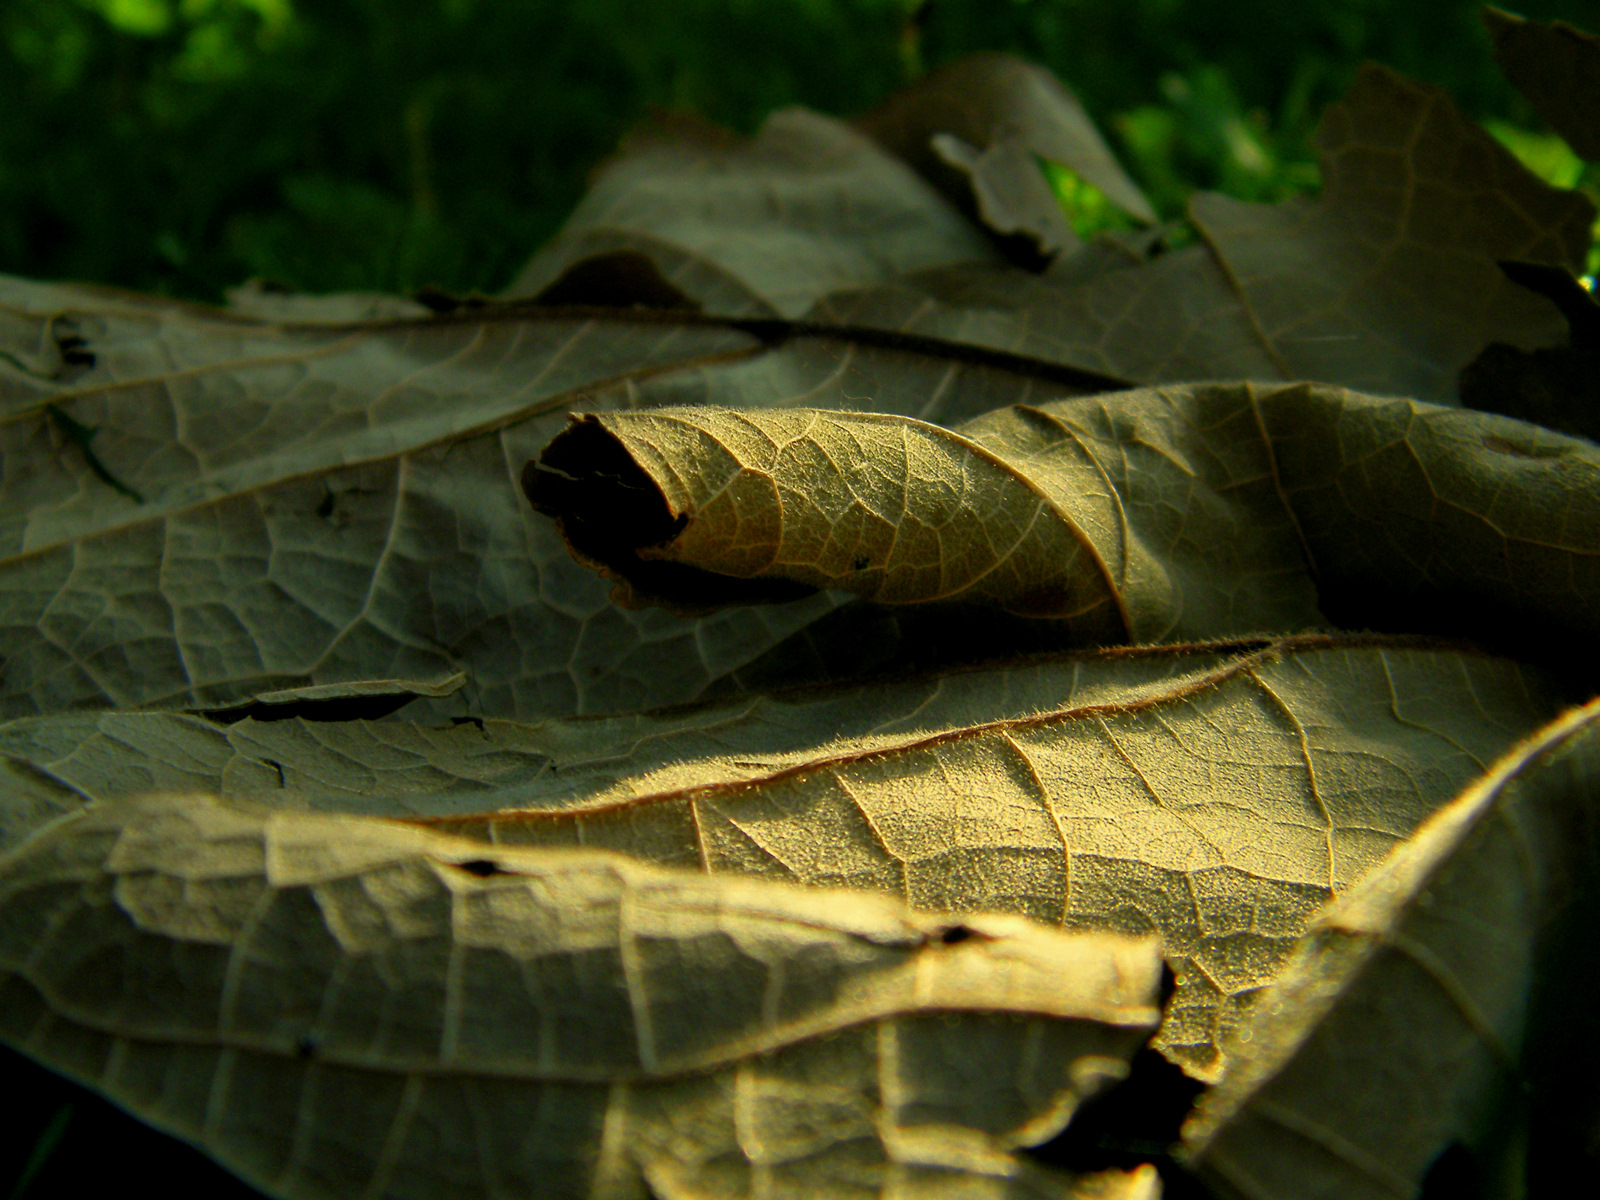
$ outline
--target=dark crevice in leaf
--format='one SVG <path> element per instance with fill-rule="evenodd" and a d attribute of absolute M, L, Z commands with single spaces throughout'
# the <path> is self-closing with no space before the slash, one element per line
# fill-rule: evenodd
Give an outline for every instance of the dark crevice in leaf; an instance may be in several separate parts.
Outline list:
<path fill-rule="evenodd" d="M 1559 308 L 1569 327 L 1568 345 L 1526 351 L 1499 341 L 1488 346 L 1460 372 L 1458 387 L 1463 407 L 1498 413 L 1593 440 L 1600 439 L 1600 305 L 1583 285 L 1566 269 L 1531 263 L 1503 261 L 1498 264 L 1508 279 L 1548 299 Z"/>
<path fill-rule="evenodd" d="M 1575 1180 L 1600 1178 L 1600 1045 L 1589 1031 L 1600 989 L 1600 925 L 1594 918 L 1600 910 L 1600 863 L 1592 852 L 1578 857 L 1569 872 L 1557 916 L 1541 937 L 1540 967 L 1532 975 L 1522 1070 L 1533 1086 L 1528 1099 L 1527 1196 L 1562 1195 Z M 1590 784 L 1592 823 L 1600 820 Z M 1590 832 L 1590 845 L 1600 844 L 1600 837 Z"/>
<path fill-rule="evenodd" d="M 91 444 L 99 429 L 83 425 L 54 404 L 48 404 L 45 410 L 55 425 L 67 439 L 77 446 L 84 457 L 86 463 L 98 478 L 118 492 L 139 504 L 143 504 L 144 500 L 140 493 L 125 484 L 106 467 L 95 452 Z"/>
<path fill-rule="evenodd" d="M 486 878 L 497 875 L 510 873 L 503 870 L 499 864 L 489 859 L 471 859 L 449 864 L 462 871 L 479 878 Z"/>
<path fill-rule="evenodd" d="M 1497 264 L 1507 279 L 1548 299 L 1558 308 L 1568 324 L 1572 349 L 1591 351 L 1600 350 L 1600 306 L 1585 286 L 1566 268 L 1544 264 L 1501 259 Z"/>
<path fill-rule="evenodd" d="M 1417 1200 L 1479 1200 L 1486 1195 L 1476 1155 L 1464 1144 L 1458 1141 L 1447 1146 L 1437 1157 L 1424 1176 Z"/>
<path fill-rule="evenodd" d="M 556 306 L 591 306 L 628 309 L 635 308 L 699 312 L 702 305 L 665 279 L 651 257 L 636 251 L 618 251 L 592 256 L 575 263 L 531 299 L 534 304 Z"/>
<path fill-rule="evenodd" d="M 231 725 L 247 718 L 266 723 L 299 719 L 312 722 L 325 723 L 380 720 L 397 712 L 418 697 L 412 691 L 368 695 L 346 696 L 324 699 L 303 699 L 280 703 L 255 701 L 238 706 L 198 711 L 200 715 L 221 725 Z"/>
<path fill-rule="evenodd" d="M 1071 623 L 1019 616 L 966 605 L 889 606 L 856 599 L 813 621 L 748 664 L 711 682 L 697 699 L 702 702 L 748 693 L 800 687 L 846 678 L 893 678 L 1017 658 L 1084 651 Z"/>
<path fill-rule="evenodd" d="M 497 300 L 479 294 L 457 295 L 434 286 L 426 286 L 411 293 L 411 298 L 436 315 L 465 314 L 475 313 L 497 305 Z"/>

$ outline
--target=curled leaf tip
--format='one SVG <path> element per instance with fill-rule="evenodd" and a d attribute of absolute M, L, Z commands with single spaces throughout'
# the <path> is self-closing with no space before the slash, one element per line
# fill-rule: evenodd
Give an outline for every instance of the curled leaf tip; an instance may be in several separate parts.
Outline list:
<path fill-rule="evenodd" d="M 614 597 L 624 605 L 658 604 L 685 613 L 736 604 L 788 600 L 825 587 L 847 590 L 880 604 L 961 603 L 999 609 L 1021 616 L 1073 619 L 1119 641 L 1125 630 L 1104 570 L 1072 516 L 1023 468 L 961 432 L 890 414 L 808 410 L 661 409 L 579 417 L 524 470 L 523 485 L 534 508 L 555 518 L 574 557 L 621 581 Z"/>
<path fill-rule="evenodd" d="M 743 578 L 698 565 L 658 557 L 698 516 L 691 506 L 674 505 L 597 415 L 574 415 L 570 426 L 547 445 L 539 458 L 525 463 L 520 482 L 533 508 L 554 519 L 573 557 L 617 581 L 611 597 L 622 606 L 634 608 L 658 605 L 687 615 L 738 603 L 782 602 L 809 594 L 815 588 L 785 579 Z"/>

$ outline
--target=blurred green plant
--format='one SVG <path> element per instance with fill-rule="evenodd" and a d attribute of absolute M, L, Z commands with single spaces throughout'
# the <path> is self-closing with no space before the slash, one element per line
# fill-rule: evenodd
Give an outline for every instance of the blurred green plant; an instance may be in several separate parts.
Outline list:
<path fill-rule="evenodd" d="M 1496 71 L 1473 2 L 1424 0 L 1402 7 L 1366 0 L 1299 6 L 1256 0 L 1217 6 L 1182 0 L 1000 0 L 685 0 L 644 6 L 611 0 L 3 0 L 0 16 L 0 270 L 37 277 L 87 279 L 206 299 L 253 274 L 306 290 L 495 290 L 555 228 L 583 190 L 586 173 L 650 107 L 690 109 L 748 131 L 771 109 L 795 102 L 842 115 L 863 110 L 909 76 L 975 49 L 1006 49 L 1048 64 L 1080 94 L 1164 217 L 1177 219 L 1195 187 L 1268 202 L 1317 186 L 1309 135 L 1320 107 L 1339 94 L 1364 56 L 1445 86 L 1475 114 L 1497 118 L 1502 138 L 1527 160 L 1554 163 L 1533 118 Z M 1050 175 L 1080 233 L 1116 224 L 1111 210 L 1062 171 Z M 1522 7 L 1600 27 L 1600 4 L 1572 1 Z"/>

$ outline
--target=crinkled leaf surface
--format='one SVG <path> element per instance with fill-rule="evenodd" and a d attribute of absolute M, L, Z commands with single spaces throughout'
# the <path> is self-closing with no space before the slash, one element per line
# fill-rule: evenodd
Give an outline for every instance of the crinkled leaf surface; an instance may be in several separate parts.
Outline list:
<path fill-rule="evenodd" d="M 1275 205 L 1251 204 L 1214 194 L 1196 195 L 1190 210 L 1208 245 L 1153 259 L 1144 269 L 1103 271 L 1086 279 L 1067 268 L 1036 276 L 988 267 L 952 267 L 825 300 L 821 310 L 834 319 L 961 339 L 1011 349 L 1145 383 L 1220 377 L 1309 379 L 1443 403 L 1454 403 L 1458 370 L 1494 341 L 1529 349 L 1557 342 L 1564 326 L 1553 306 L 1504 279 L 1495 263 L 1500 259 L 1535 261 L 1581 270 L 1594 208 L 1582 196 L 1541 183 L 1440 93 L 1372 66 L 1363 72 L 1348 95 L 1325 113 L 1317 134 L 1324 184 L 1321 197 Z"/>
<path fill-rule="evenodd" d="M 1024 154 L 1090 149 L 1065 92 L 1035 71 L 1004 65 L 946 117 L 947 81 L 904 99 L 906 145 L 812 113 L 781 113 L 753 138 L 660 124 L 628 145 L 507 300 L 240 295 L 233 312 L 99 288 L 0 280 L 0 923 L 3 1035 L 282 1195 L 1153 1196 L 1152 1169 L 1079 1176 L 1020 1153 L 1070 1124 L 1078 1102 L 1117 1078 L 1153 1024 L 1154 940 L 1177 977 L 1154 1044 L 1217 1092 L 1191 1129 L 1188 1155 L 1217 1185 L 1411 1189 L 1441 1144 L 1476 1137 L 1470 1111 L 1495 1092 L 1490 1044 L 1515 1056 L 1525 1009 L 1548 1015 L 1523 1058 L 1536 1098 L 1563 1062 L 1576 1131 L 1600 1106 L 1569 1041 L 1588 1013 L 1549 964 L 1582 933 L 1547 934 L 1548 872 L 1576 874 L 1594 789 L 1582 754 L 1556 807 L 1573 836 L 1491 841 L 1461 806 L 1523 786 L 1485 764 L 1593 684 L 1600 493 L 1593 443 L 1453 405 L 1455 370 L 1493 342 L 1534 349 L 1561 337 L 1557 308 L 1504 279 L 1495 261 L 1582 262 L 1588 203 L 1535 182 L 1436 94 L 1372 70 L 1323 124 L 1324 196 L 1275 208 L 1196 200 L 1205 243 L 1168 255 L 1149 237 L 1110 238 L 1045 256 Z M 789 588 L 782 604 L 665 596 L 700 615 L 618 607 L 518 485 L 574 414 L 622 459 L 554 507 L 567 529 L 611 522 L 630 563 L 689 565 L 714 581 Z M 1033 241 L 1032 271 L 1003 260 L 993 236 L 1013 228 Z M 960 166 L 978 225 L 928 180 Z M 614 500 L 640 492 L 666 534 Z M 1463 632 L 1513 658 L 1436 638 Z"/>
<path fill-rule="evenodd" d="M 1196 195 L 1190 211 L 1242 297 L 1260 337 L 1287 377 L 1338 381 L 1349 386 L 1448 403 L 1454 396 L 1456 373 L 1490 341 L 1504 341 L 1527 349 L 1559 338 L 1563 323 L 1551 306 L 1505 280 L 1494 263 L 1509 258 L 1581 270 L 1595 207 L 1578 193 L 1551 188 L 1532 175 L 1439 91 L 1410 82 L 1384 68 L 1368 66 L 1348 95 L 1325 113 L 1315 138 L 1324 176 L 1321 196 L 1274 206 L 1246 203 L 1216 194 Z"/>
<path fill-rule="evenodd" d="M 448 714 L 524 716 L 680 702 L 833 606 L 826 598 L 695 622 L 621 613 L 517 493 L 517 472 L 564 423 L 564 406 L 581 397 L 587 407 L 710 399 L 736 391 L 744 404 L 859 406 L 949 420 L 1061 390 L 1050 368 L 1020 360 L 998 362 L 954 345 L 861 346 L 844 331 L 809 330 L 770 346 L 738 324 L 686 316 L 509 308 L 364 327 L 275 326 L 176 304 L 9 281 L 0 318 L 18 352 L 1 362 L 0 650 L 9 662 L 1 710 L 14 714 L 88 705 L 218 707 L 287 687 L 376 678 L 432 679 L 468 667 L 473 679 Z M 52 405 L 95 433 L 92 449 L 106 469 L 145 498 L 139 505 L 103 482 L 47 415 Z"/>
<path fill-rule="evenodd" d="M 1215 256 L 1206 247 L 1191 247 L 1137 264 L 1099 244 L 1062 258 L 1044 275 L 991 266 L 952 267 L 822 299 L 813 315 L 835 321 L 951 339 L 1096 371 L 1115 379 L 1154 383 L 1225 377 L 1269 380 L 1283 377 L 1282 368 L 1262 342 Z"/>
<path fill-rule="evenodd" d="M 1515 1144 L 1531 1101 L 1544 1121 L 1567 1103 L 1593 1114 L 1593 1103 L 1576 1090 L 1563 1101 L 1536 1089 L 1547 1080 L 1528 1076 L 1521 1054 L 1529 999 L 1527 982 L 1553 918 L 1583 892 L 1600 859 L 1593 793 L 1600 756 L 1600 705 L 1592 701 L 1522 744 L 1432 818 L 1376 870 L 1317 916 L 1288 968 L 1258 1000 L 1259 1017 L 1229 1050 L 1233 1066 L 1184 1133 L 1189 1153 L 1224 1194 L 1254 1197 L 1391 1196 L 1413 1191 L 1430 1162 L 1455 1137 L 1487 1146 L 1486 1161 Z M 1562 960 L 1546 954 L 1546 971 L 1566 970 Z M 1564 1122 L 1570 1137 L 1594 1135 Z M 1585 951 L 1594 950 L 1592 911 Z"/>
<path fill-rule="evenodd" d="M 1546 681 L 1509 661 L 1397 639 L 1305 637 L 1297 640 L 1062 657 L 1016 666 L 754 699 L 654 716 L 428 729 L 394 722 L 241 721 L 230 726 L 169 714 L 121 713 L 33 719 L 0 726 L 0 751 L 75 794 L 105 801 L 156 789 L 213 789 L 285 806 L 406 817 L 496 842 L 603 847 L 671 866 L 887 892 L 922 910 L 1000 910 L 1071 928 L 1162 935 L 1179 987 L 1158 1045 L 1199 1075 L 1217 1076 L 1220 1032 L 1236 1024 L 1317 908 L 1361 876 L 1522 733 L 1556 713 L 1562 700 Z"/>
<path fill-rule="evenodd" d="M 503 851 L 358 817 L 277 816 L 199 796 L 157 796 L 85 810 L 53 826 L 8 861 L 0 896 L 0 1023 L 8 1038 L 208 1148 L 246 1177 L 287 1196 L 555 1194 L 734 1196 L 800 1178 L 830 1177 L 844 1195 L 920 1194 L 976 1179 L 990 1196 L 1062 1195 L 1071 1183 L 1019 1162 L 1009 1150 L 1050 1137 L 1082 1098 L 1108 1083 L 1158 1017 L 1159 949 L 1154 940 L 1065 935 L 1006 917 L 920 919 L 877 897 L 663 873 L 608 855 Z"/>

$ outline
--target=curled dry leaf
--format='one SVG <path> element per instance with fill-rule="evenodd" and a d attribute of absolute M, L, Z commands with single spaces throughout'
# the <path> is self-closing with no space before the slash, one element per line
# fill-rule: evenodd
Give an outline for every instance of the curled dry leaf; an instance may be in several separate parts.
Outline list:
<path fill-rule="evenodd" d="M 1589 443 L 1502 418 L 1309 386 L 1198 385 L 1081 398 L 994 412 L 951 430 L 903 417 L 801 410 L 736 412 L 701 407 L 580 416 L 523 470 L 523 484 L 534 507 L 554 517 L 574 555 L 618 579 L 615 599 L 695 610 L 795 595 L 805 588 L 841 587 L 888 604 L 964 601 L 1069 622 L 1081 640 L 1150 642 L 1312 626 L 1327 619 L 1392 626 L 1413 619 L 1499 641 L 1509 625 L 1544 641 L 1581 636 L 1600 585 L 1595 555 L 1600 548 L 1600 458 Z"/>
<path fill-rule="evenodd" d="M 1592 1122 L 1596 1108 L 1587 1087 L 1558 1098 L 1522 1055 L 1534 969 L 1565 972 L 1545 937 L 1554 919 L 1585 891 L 1600 861 L 1594 782 L 1600 771 L 1600 702 L 1590 702 L 1530 738 L 1433 816 L 1366 878 L 1317 916 L 1281 976 L 1257 1001 L 1258 1017 L 1229 1048 L 1229 1068 L 1185 1131 L 1186 1152 L 1222 1195 L 1275 1200 L 1316 1196 L 1385 1197 L 1414 1193 L 1430 1163 L 1455 1139 L 1480 1147 L 1480 1178 L 1493 1179 L 1507 1167 L 1495 1157 L 1526 1155 L 1529 1109 L 1594 1154 L 1594 1134 L 1559 1110 L 1574 1106 Z M 1570 914 L 1586 925 L 1585 954 L 1595 950 L 1593 910 Z M 1583 1151 L 1564 1147 L 1563 1158 L 1581 1162 Z"/>
<path fill-rule="evenodd" d="M 928 420 L 962 420 L 997 405 L 1061 391 L 1059 371 L 1024 360 L 995 361 L 955 345 L 866 346 L 845 330 L 811 329 L 800 336 L 682 313 L 609 313 L 503 307 L 414 321 L 322 329 L 271 325 L 163 299 L 0 279 L 0 362 L 0 653 L 7 661 L 0 713 L 18 715 L 87 706 L 216 709 L 283 689 L 379 679 L 436 679 L 466 668 L 472 683 L 434 716 L 527 716 L 683 702 L 835 606 L 825 597 L 758 614 L 725 614 L 693 622 L 627 615 L 608 603 L 604 586 L 572 561 L 551 525 L 528 512 L 517 491 L 516 470 L 559 430 L 575 397 L 593 408 L 736 394 L 742 403 L 792 406 L 803 400 L 904 411 Z M 103 482 L 47 415 L 52 405 L 89 430 L 99 462 L 146 501 L 138 506 Z"/>
<path fill-rule="evenodd" d="M 917 917 L 884 898 L 665 872 L 602 853 L 504 851 L 369 819 L 272 813 L 200 796 L 155 796 L 88 808 L 53 825 L 5 860 L 0 899 L 0 1026 L 8 1040 L 207 1149 L 248 1179 L 286 1197 L 489 1195 L 593 1196 L 745 1196 L 750 1188 L 831 1179 L 838 1195 L 918 1195 L 965 1185 L 965 1194 L 1014 1197 L 1070 1194 L 1071 1179 L 1018 1160 L 1012 1149 L 1050 1138 L 1083 1098 L 1114 1080 L 1158 1018 L 1159 949 L 1154 940 L 1061 934 L 1011 917 Z"/>

